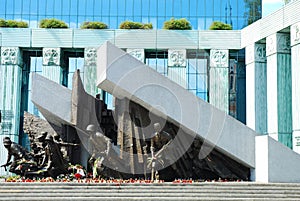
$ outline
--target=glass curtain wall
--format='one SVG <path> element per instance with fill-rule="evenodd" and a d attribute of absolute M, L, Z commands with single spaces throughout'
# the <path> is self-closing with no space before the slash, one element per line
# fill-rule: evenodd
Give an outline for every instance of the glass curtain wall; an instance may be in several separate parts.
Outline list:
<path fill-rule="evenodd" d="M 232 25 L 234 29 L 240 29 L 261 18 L 261 0 L 41 0 L 0 0 L 0 18 L 27 21 L 32 28 L 37 28 L 40 20 L 46 18 L 56 18 L 64 21 L 72 28 L 78 28 L 85 21 L 101 21 L 107 24 L 110 29 L 117 29 L 120 23 L 127 20 L 153 24 L 154 29 L 162 29 L 164 21 L 168 20 L 173 17 L 176 18 L 187 18 L 191 23 L 194 30 L 207 30 L 213 21 L 221 21 Z"/>

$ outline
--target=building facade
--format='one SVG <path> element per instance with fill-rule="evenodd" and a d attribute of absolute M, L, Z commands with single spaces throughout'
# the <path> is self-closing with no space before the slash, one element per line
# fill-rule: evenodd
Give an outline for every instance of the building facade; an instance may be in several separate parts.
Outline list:
<path fill-rule="evenodd" d="M 56 18 L 64 21 L 68 24 L 70 28 L 78 28 L 85 21 L 100 21 L 106 23 L 110 29 L 117 29 L 120 23 L 126 20 L 153 24 L 154 29 L 158 29 L 162 28 L 164 21 L 168 20 L 173 17 L 176 18 L 187 18 L 191 23 L 194 30 L 207 30 L 213 21 L 221 21 L 232 25 L 234 29 L 240 29 L 261 18 L 261 0 L 171 0 L 80 0 L 47 0 L 43 1 L 35 0 L 1 0 L 0 18 L 20 20 L 27 21 L 31 28 L 37 28 L 40 20 L 46 18 Z"/>
<path fill-rule="evenodd" d="M 245 52 L 241 45 L 241 30 L 225 31 L 206 31 L 211 23 L 216 20 L 231 24 L 234 29 L 240 29 L 260 18 L 261 14 L 261 1 L 220 1 L 174 0 L 170 1 L 114 0 L 87 0 L 81 1 L 75 0 L 37 1 L 1 0 L 0 18 L 22 20 L 29 22 L 30 28 L 0 28 L 1 63 L 0 74 L 0 105 L 1 117 L 0 130 L 1 142 L 3 137 L 7 136 L 24 146 L 28 146 L 28 139 L 22 128 L 23 111 L 27 111 L 36 115 L 41 115 L 31 100 L 31 74 L 35 72 L 72 89 L 72 75 L 79 68 L 81 72 L 86 91 L 92 95 L 100 94 L 103 99 L 112 107 L 112 96 L 99 90 L 95 85 L 96 75 L 96 51 L 99 46 L 108 40 L 119 47 L 204 100 L 208 102 L 246 124 Z M 162 30 L 163 22 L 172 18 L 187 18 L 191 23 L 194 30 L 182 31 L 174 31 Z M 70 29 L 38 29 L 38 22 L 42 19 L 52 17 L 63 20 L 68 23 Z M 153 24 L 155 30 L 123 30 L 117 29 L 119 24 L 126 20 L 130 20 Z M 110 29 L 104 30 L 85 30 L 77 28 L 85 21 L 102 21 L 108 24 Z M 1 158 L 3 164 L 6 157 L 6 150 L 1 147 Z"/>

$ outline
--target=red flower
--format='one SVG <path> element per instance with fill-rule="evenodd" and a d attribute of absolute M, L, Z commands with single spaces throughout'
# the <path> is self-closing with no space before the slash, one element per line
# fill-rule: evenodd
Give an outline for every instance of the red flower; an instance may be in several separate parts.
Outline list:
<path fill-rule="evenodd" d="M 81 174 L 77 173 L 74 174 L 74 175 L 76 179 L 79 179 L 83 176 Z"/>

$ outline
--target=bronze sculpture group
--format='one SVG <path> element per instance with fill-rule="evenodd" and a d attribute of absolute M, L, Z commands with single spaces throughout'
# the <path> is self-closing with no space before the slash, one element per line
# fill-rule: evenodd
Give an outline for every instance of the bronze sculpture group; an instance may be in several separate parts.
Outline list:
<path fill-rule="evenodd" d="M 77 146 L 79 144 L 65 143 L 60 140 L 59 141 L 57 136 L 54 137 L 46 132 L 42 132 L 35 140 L 33 135 L 29 135 L 30 141 L 31 152 L 27 150 L 18 144 L 14 142 L 12 142 L 10 138 L 6 136 L 3 140 L 3 143 L 8 152 L 7 162 L 1 166 L 5 168 L 9 166 L 9 172 L 15 173 L 15 174 L 27 177 L 47 177 L 49 176 L 55 178 L 59 175 L 64 174 L 68 174 L 69 161 L 66 155 L 64 156 L 61 150 L 63 146 Z"/>

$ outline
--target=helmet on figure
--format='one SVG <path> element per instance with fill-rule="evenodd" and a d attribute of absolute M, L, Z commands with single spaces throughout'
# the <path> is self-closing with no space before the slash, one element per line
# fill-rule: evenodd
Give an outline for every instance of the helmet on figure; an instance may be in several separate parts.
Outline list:
<path fill-rule="evenodd" d="M 10 145 L 12 143 L 9 137 L 4 137 L 3 140 L 3 144 L 6 145 Z"/>
<path fill-rule="evenodd" d="M 91 124 L 89 124 L 86 129 L 86 131 L 93 132 L 97 131 L 96 130 L 96 129 L 95 125 Z"/>

